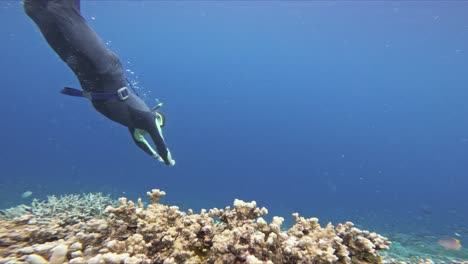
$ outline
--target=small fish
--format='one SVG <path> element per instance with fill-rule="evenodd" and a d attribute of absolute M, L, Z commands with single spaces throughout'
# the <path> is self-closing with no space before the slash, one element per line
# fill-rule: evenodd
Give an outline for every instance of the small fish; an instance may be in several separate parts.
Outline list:
<path fill-rule="evenodd" d="M 426 205 L 424 205 L 420 207 L 421 212 L 425 215 L 427 216 L 432 215 L 432 211 L 430 207 Z"/>
<path fill-rule="evenodd" d="M 21 197 L 23 198 L 27 198 L 31 196 L 32 194 L 32 192 L 30 191 L 24 191 L 26 192 L 22 193 Z"/>
<path fill-rule="evenodd" d="M 443 238 L 438 240 L 438 244 L 445 248 L 447 250 L 460 250 L 461 246 L 460 241 L 457 239 L 450 237 L 446 237 L 448 238 Z"/>
<path fill-rule="evenodd" d="M 462 237 L 461 236 L 459 233 L 455 232 L 454 235 L 458 237 Z"/>

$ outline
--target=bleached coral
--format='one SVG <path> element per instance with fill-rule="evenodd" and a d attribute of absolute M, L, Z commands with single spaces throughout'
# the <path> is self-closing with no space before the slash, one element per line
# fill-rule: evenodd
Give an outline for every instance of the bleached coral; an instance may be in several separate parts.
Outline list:
<path fill-rule="evenodd" d="M 46 223 L 52 220 L 62 225 L 68 225 L 96 218 L 104 217 L 104 209 L 110 205 L 116 205 L 116 202 L 108 196 L 101 193 L 89 193 L 87 194 L 75 194 L 58 196 L 48 196 L 47 200 L 41 201 L 35 198 L 30 206 L 22 205 L 12 208 L 0 211 L 0 219 L 6 220 L 27 215 L 32 215 L 31 220 L 42 223 Z"/>
<path fill-rule="evenodd" d="M 15 207 L 6 209 L 0 210 L 0 220 L 7 220 L 12 219 L 16 217 L 20 217 L 29 214 L 32 208 L 26 205 L 22 204 Z"/>
<path fill-rule="evenodd" d="M 330 224 L 322 227 L 316 218 L 305 218 L 293 213 L 295 223 L 288 231 L 282 228 L 284 217 L 274 217 L 270 224 L 262 218 L 268 211 L 264 208 L 258 208 L 255 202 L 245 202 L 235 199 L 233 208 L 202 210 L 200 214 L 181 212 L 178 207 L 159 204 L 159 199 L 166 194 L 156 189 L 148 193 L 152 203 L 145 209 L 140 199 L 135 203 L 124 198 L 119 199 L 119 205 L 115 207 L 108 206 L 105 212 L 108 218 L 82 220 L 75 224 L 60 225 L 61 220 L 52 220 L 47 223 L 26 224 L 32 221 L 3 221 L 0 226 L 0 263 L 4 263 L 8 260 L 22 261 L 26 259 L 36 260 L 41 258 L 53 262 L 57 259 L 75 263 L 263 263 L 380 263 L 379 251 L 389 247 L 389 240 L 377 234 L 358 229 L 350 222 L 334 226 Z"/>

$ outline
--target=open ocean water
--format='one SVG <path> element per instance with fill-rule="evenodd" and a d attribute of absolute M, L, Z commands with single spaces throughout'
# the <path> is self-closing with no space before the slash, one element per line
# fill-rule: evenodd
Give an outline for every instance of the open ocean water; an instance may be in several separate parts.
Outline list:
<path fill-rule="evenodd" d="M 137 199 L 153 188 L 160 188 L 169 193 L 163 202 L 197 210 L 230 205 L 234 199 L 253 200 L 269 209 L 269 216 L 284 215 L 287 224 L 292 224 L 291 213 L 297 212 L 306 217 L 318 217 L 321 223 L 351 221 L 360 227 L 381 233 L 414 253 L 446 256 L 468 261 L 468 149 L 468 1 L 82 1 L 81 11 L 84 17 L 112 50 L 118 54 L 138 92 L 150 106 L 158 99 L 164 103 L 163 110 L 167 118 L 164 134 L 177 165 L 168 167 L 152 159 L 135 146 L 126 128 L 108 120 L 94 110 L 88 101 L 59 94 L 63 86 L 79 87 L 78 81 L 69 69 L 49 47 L 35 25 L 24 13 L 20 1 L 0 1 L 1 94 L 0 209 L 31 202 L 32 198 L 43 199 L 48 195 L 97 192 Z M 436 241 L 443 236 L 460 239 L 461 251 L 444 250 Z M 24 191 L 32 191 L 31 197 L 21 198 Z"/>

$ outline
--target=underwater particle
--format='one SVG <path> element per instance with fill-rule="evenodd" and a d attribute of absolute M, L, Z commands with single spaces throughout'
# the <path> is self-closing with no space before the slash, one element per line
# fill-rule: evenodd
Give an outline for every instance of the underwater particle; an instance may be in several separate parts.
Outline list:
<path fill-rule="evenodd" d="M 460 250 L 461 246 L 460 242 L 459 240 L 452 237 L 446 237 L 448 238 L 443 238 L 438 240 L 438 244 L 445 248 L 443 249 L 450 250 Z"/>
<path fill-rule="evenodd" d="M 93 20 L 97 19 L 96 18 L 92 16 L 91 19 Z"/>
<path fill-rule="evenodd" d="M 455 232 L 454 235 L 458 237 L 462 237 L 461 236 L 459 233 Z"/>
<path fill-rule="evenodd" d="M 31 196 L 32 195 L 32 191 L 26 191 L 22 193 L 21 197 L 23 198 L 27 198 Z"/>

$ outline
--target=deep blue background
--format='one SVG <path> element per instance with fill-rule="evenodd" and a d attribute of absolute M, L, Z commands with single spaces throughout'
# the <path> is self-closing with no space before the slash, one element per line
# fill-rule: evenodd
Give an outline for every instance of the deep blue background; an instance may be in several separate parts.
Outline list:
<path fill-rule="evenodd" d="M 60 95 L 62 86 L 80 86 L 73 74 L 48 46 L 31 20 L 24 14 L 20 3 L 1 1 L 0 5 L 1 95 L 0 208 L 28 201 L 20 198 L 22 191 L 31 190 L 37 199 L 52 194 L 102 191 L 118 196 L 126 195 L 134 199 L 152 188 L 161 188 L 169 193 L 164 202 L 195 209 L 221 207 L 231 204 L 234 198 L 256 201 L 270 210 L 270 215 L 282 215 L 291 222 L 290 213 L 298 211 L 305 216 L 318 216 L 322 222 L 350 220 L 370 228 L 402 231 L 415 229 L 449 235 L 453 232 L 468 232 L 464 226 L 468 221 L 468 21 L 468 6 L 466 2 L 283 2 L 278 1 L 246 2 L 83 1 L 82 15 L 121 58 L 126 68 L 136 73 L 129 78 L 139 81 L 140 90 L 151 105 L 155 96 L 165 103 L 163 109 L 168 119 L 164 133 L 177 164 L 171 168 L 152 160 L 134 145 L 126 129 L 98 114 L 87 101 Z"/>

